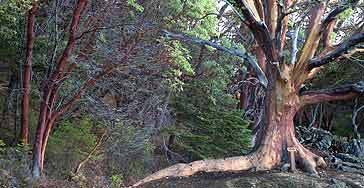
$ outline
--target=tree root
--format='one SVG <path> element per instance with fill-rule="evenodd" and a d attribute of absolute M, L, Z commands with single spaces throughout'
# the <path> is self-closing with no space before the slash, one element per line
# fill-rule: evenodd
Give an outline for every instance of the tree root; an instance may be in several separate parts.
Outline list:
<path fill-rule="evenodd" d="M 237 171 L 248 170 L 254 167 L 253 160 L 252 161 L 253 155 L 248 155 L 246 156 L 232 157 L 224 159 L 206 160 L 202 160 L 196 161 L 186 164 L 180 163 L 167 168 L 161 170 L 148 176 L 135 184 L 131 187 L 135 187 L 151 181 L 160 179 L 166 177 L 187 177 L 192 175 L 198 172 L 210 172 L 233 171 Z"/>
<path fill-rule="evenodd" d="M 223 159 L 207 160 L 202 160 L 196 161 L 186 164 L 180 163 L 156 172 L 139 181 L 131 187 L 135 187 L 146 183 L 152 181 L 160 179 L 167 177 L 187 177 L 192 175 L 198 172 L 207 172 L 240 171 L 254 169 L 258 171 L 268 170 L 280 165 L 281 159 L 281 155 L 271 149 L 264 148 L 260 148 L 255 152 L 245 156 L 232 157 Z M 315 175 L 319 174 L 316 169 L 318 167 L 326 167 L 326 164 L 323 158 L 313 153 L 309 150 L 304 147 L 294 138 L 293 143 L 297 151 L 295 155 L 296 157 L 296 162 L 300 168 L 309 173 Z"/>
<path fill-rule="evenodd" d="M 310 173 L 311 174 L 315 174 L 317 175 L 318 173 L 316 169 L 319 167 L 325 168 L 326 167 L 327 167 L 326 163 L 323 158 L 313 153 L 309 150 L 307 149 L 296 140 L 295 139 L 296 150 L 297 148 L 296 158 L 296 162 L 300 167 L 302 169 L 306 172 Z"/>

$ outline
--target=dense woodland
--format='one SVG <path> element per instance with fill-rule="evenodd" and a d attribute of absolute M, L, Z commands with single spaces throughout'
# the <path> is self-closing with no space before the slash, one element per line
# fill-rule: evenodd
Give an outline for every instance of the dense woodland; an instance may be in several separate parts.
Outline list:
<path fill-rule="evenodd" d="M 3 187 L 31 187 L 111 187 L 136 186 L 166 177 L 187 177 L 199 172 L 244 171 L 253 169 L 257 171 L 274 169 L 288 161 L 289 150 L 294 148 L 297 168 L 305 173 L 318 174 L 318 168 L 328 167 L 325 158 L 296 138 L 295 127 L 322 129 L 345 140 L 354 143 L 356 157 L 364 157 L 364 140 L 360 138 L 364 130 L 364 2 L 359 0 L 328 0 L 324 1 L 276 0 L 0 0 L 0 177 L 10 177 L 9 184 L 3 183 Z"/>

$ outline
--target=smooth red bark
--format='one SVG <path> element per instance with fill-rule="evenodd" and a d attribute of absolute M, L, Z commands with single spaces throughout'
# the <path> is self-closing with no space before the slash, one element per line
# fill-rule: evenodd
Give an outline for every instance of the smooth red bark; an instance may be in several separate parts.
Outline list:
<path fill-rule="evenodd" d="M 55 70 L 51 75 L 50 79 L 47 82 L 48 87 L 44 88 L 43 94 L 38 121 L 38 123 L 35 138 L 33 153 L 33 166 L 32 173 L 33 177 L 37 178 L 41 176 L 43 170 L 44 156 L 44 152 L 45 144 L 49 138 L 45 137 L 46 132 L 48 135 L 54 123 L 54 119 L 52 119 L 53 108 L 56 100 L 58 92 L 64 73 L 64 69 L 69 63 L 69 58 L 76 44 L 76 36 L 79 25 L 81 19 L 81 15 L 87 4 L 87 0 L 78 0 L 76 7 L 74 10 L 71 24 L 69 32 L 69 36 L 68 40 L 67 45 L 64 50 Z"/>
<path fill-rule="evenodd" d="M 20 139 L 21 143 L 25 144 L 25 145 L 29 143 L 29 109 L 31 86 L 31 70 L 33 54 L 33 49 L 35 37 L 35 15 L 37 11 L 37 4 L 35 0 L 33 0 L 31 9 L 28 11 L 27 20 L 26 46 L 26 58 L 24 70 L 23 87 L 22 105 L 21 126 L 21 135 Z"/>

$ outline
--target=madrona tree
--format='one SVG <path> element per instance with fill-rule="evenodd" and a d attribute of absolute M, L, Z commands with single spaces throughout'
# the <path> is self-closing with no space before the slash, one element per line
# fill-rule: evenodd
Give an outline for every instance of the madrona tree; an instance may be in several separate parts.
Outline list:
<path fill-rule="evenodd" d="M 335 2 L 323 1 L 302 1 L 286 0 L 282 1 L 270 0 L 263 1 L 259 0 L 229 0 L 228 4 L 234 9 L 240 19 L 252 33 L 258 49 L 251 54 L 234 49 L 230 49 L 215 43 L 181 34 L 163 31 L 168 37 L 191 42 L 201 45 L 208 45 L 220 50 L 239 56 L 249 63 L 266 91 L 263 116 L 256 136 L 254 150 L 246 156 L 240 156 L 222 159 L 197 161 L 187 164 L 178 164 L 159 171 L 138 182 L 135 186 L 154 180 L 169 176 L 189 176 L 200 171 L 210 172 L 219 171 L 238 171 L 251 169 L 262 170 L 271 169 L 280 165 L 282 161 L 287 160 L 288 153 L 287 148 L 293 146 L 296 150 L 296 163 L 304 170 L 310 173 L 317 173 L 316 168 L 326 166 L 324 159 L 313 153 L 300 144 L 295 137 L 293 119 L 297 111 L 304 106 L 321 102 L 350 99 L 356 96 L 363 95 L 364 91 L 364 86 L 361 82 L 328 89 L 299 92 L 304 82 L 312 78 L 328 63 L 339 63 L 341 57 L 355 54 L 364 40 L 364 27 L 362 21 L 349 31 L 332 41 L 331 33 L 335 30 L 340 30 L 344 24 L 336 24 L 340 14 L 358 4 L 358 1 Z"/>

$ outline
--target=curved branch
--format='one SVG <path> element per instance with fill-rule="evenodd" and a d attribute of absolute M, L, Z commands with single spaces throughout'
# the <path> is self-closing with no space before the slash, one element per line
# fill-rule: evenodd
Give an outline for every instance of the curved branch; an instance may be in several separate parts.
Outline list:
<path fill-rule="evenodd" d="M 312 70 L 312 69 L 329 63 L 340 57 L 344 54 L 352 47 L 353 47 L 358 44 L 364 42 L 364 32 L 360 32 L 353 35 L 346 40 L 340 44 L 332 51 L 325 55 L 325 56 L 312 59 L 309 61 L 308 70 Z"/>
<path fill-rule="evenodd" d="M 334 88 L 330 89 L 326 89 L 314 91 L 309 91 L 303 92 L 301 98 L 300 96 L 301 106 L 302 107 L 306 105 L 315 104 L 322 102 L 334 101 L 341 100 L 347 100 L 357 96 L 364 95 L 364 82 L 361 81 L 355 84 L 349 84 Z"/>
<path fill-rule="evenodd" d="M 188 36 L 184 34 L 179 34 L 170 32 L 166 30 L 162 30 L 160 31 L 166 35 L 166 37 L 174 38 L 179 40 L 191 42 L 200 45 L 207 45 L 212 47 L 218 50 L 226 52 L 232 55 L 234 55 L 240 57 L 245 60 L 252 66 L 258 77 L 262 85 L 266 87 L 268 82 L 266 77 L 265 74 L 261 68 L 251 55 L 245 52 L 243 52 L 237 49 L 233 49 L 227 48 L 221 45 L 195 37 Z"/>
<path fill-rule="evenodd" d="M 346 10 L 351 7 L 355 5 L 359 2 L 359 0 L 355 0 L 351 2 L 351 3 L 343 5 L 338 6 L 328 14 L 326 18 L 323 21 L 321 25 L 321 31 L 319 32 L 324 32 L 324 30 L 326 30 L 329 24 L 333 22 L 332 21 L 336 20 L 338 15 Z"/>

